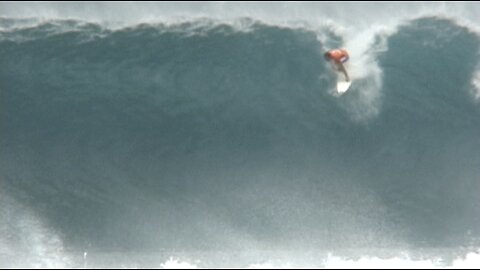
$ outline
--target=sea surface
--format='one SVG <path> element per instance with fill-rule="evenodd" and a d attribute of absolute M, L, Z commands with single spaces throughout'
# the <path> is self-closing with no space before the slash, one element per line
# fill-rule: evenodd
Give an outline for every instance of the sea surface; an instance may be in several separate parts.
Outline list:
<path fill-rule="evenodd" d="M 146 3 L 48 2 L 27 3 L 1 2 L 0 7 L 0 268 L 164 267 L 268 267 L 385 268 L 478 267 L 480 261 L 480 6 L 478 2 L 319 3 L 253 2 Z M 354 82 L 348 92 L 340 96 L 335 91 L 337 75 L 322 55 L 328 50 L 340 47 L 351 52 L 346 68 Z"/>

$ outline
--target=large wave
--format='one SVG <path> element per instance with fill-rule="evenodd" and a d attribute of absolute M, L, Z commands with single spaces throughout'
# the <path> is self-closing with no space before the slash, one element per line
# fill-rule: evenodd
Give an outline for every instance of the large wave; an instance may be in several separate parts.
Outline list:
<path fill-rule="evenodd" d="M 361 38 L 346 40 L 328 25 L 317 28 L 266 24 L 252 19 L 241 19 L 232 24 L 210 19 L 192 20 L 174 24 L 148 23 L 119 28 L 109 28 L 101 24 L 76 20 L 56 20 L 16 19 L 3 17 L 0 21 L 0 88 L 0 164 L 2 193 L 7 194 L 9 205 L 23 214 L 1 211 L 2 221 L 31 219 L 32 214 L 50 229 L 34 230 L 39 234 L 50 234 L 64 241 L 60 249 L 135 251 L 250 250 L 339 250 L 343 249 L 431 247 L 435 248 L 477 246 L 480 233 L 480 178 L 480 111 L 475 80 L 478 64 L 479 39 L 476 33 L 454 20 L 442 17 L 424 17 L 404 22 L 393 31 L 376 35 L 367 43 Z M 341 97 L 333 95 L 335 76 L 323 59 L 324 50 L 347 43 L 353 54 L 350 65 L 354 79 L 351 90 Z M 12 243 L 11 235 L 26 232 L 7 223 L 2 225 L 4 242 Z M 6 245 L 4 254 L 11 254 L 16 245 Z"/>

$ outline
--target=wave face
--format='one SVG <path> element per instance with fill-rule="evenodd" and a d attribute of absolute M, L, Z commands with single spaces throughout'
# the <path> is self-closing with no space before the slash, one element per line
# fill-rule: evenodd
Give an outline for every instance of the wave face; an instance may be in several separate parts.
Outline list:
<path fill-rule="evenodd" d="M 0 182 L 3 198 L 13 210 L 1 212 L 2 254 L 13 254 L 28 243 L 15 241 L 15 234 L 27 235 L 28 227 L 17 227 L 31 211 L 42 229 L 37 234 L 55 234 L 55 249 L 129 251 L 288 250 L 432 247 L 437 248 L 480 245 L 480 108 L 471 82 L 478 64 L 479 39 L 476 34 L 450 20 L 428 16 L 407 22 L 386 38 L 386 49 L 373 53 L 382 79 L 367 76 L 354 81 L 351 91 L 340 97 L 331 94 L 336 78 L 322 56 L 332 44 L 342 44 L 342 38 L 326 30 L 321 33 L 327 37 L 321 41 L 314 30 L 269 25 L 247 19 L 240 22 L 249 26 L 243 29 L 213 21 L 201 20 L 171 25 L 145 24 L 113 30 L 97 24 L 73 20 L 54 20 L 22 27 L 12 25 L 28 24 L 28 20 L 1 18 L 0 23 L 0 84 Z M 19 262 L 7 261 L 6 266 L 15 266 Z M 383 42 L 379 37 L 371 48 Z"/>

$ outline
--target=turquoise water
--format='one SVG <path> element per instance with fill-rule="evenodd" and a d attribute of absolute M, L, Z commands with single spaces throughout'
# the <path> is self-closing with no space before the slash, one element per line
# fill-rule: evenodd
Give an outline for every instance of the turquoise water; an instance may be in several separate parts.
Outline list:
<path fill-rule="evenodd" d="M 11 17 L 0 19 L 0 181 L 3 209 L 0 213 L 0 265 L 7 267 L 65 266 L 82 267 L 81 255 L 109 252 L 136 254 L 157 252 L 188 255 L 200 252 L 225 252 L 230 255 L 255 250 L 277 252 L 321 250 L 322 254 L 358 250 L 353 256 L 372 254 L 371 249 L 392 250 L 451 249 L 453 254 L 480 245 L 480 109 L 473 79 L 478 66 L 479 34 L 450 18 L 427 16 L 404 21 L 392 33 L 375 35 L 361 55 L 374 59 L 358 63 L 353 52 L 350 62 L 354 81 L 350 90 L 341 97 L 334 95 L 335 76 L 322 54 L 333 47 L 355 44 L 331 28 L 277 25 L 253 18 L 239 18 L 235 24 L 209 19 L 189 19 L 176 23 L 153 22 L 115 28 L 79 19 L 52 19 L 41 21 Z M 232 258 L 225 266 L 248 265 L 235 263 Z M 113 260 L 110 265 L 115 268 L 120 260 Z M 103 267 L 111 262 L 97 262 Z"/>

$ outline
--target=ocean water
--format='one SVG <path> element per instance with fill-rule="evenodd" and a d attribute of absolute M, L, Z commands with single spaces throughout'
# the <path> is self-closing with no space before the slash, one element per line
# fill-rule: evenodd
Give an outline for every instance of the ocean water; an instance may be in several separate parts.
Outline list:
<path fill-rule="evenodd" d="M 224 3 L 220 2 L 180 3 L 2 3 L 0 12 L 0 267 L 80 268 L 85 267 L 171 268 L 202 267 L 280 268 L 284 267 L 369 268 L 464 268 L 480 266 L 480 6 L 477 2 L 397 3 Z M 351 52 L 346 67 L 353 81 L 350 91 L 341 96 L 335 94 L 336 74 L 322 56 L 325 51 L 339 46 Z"/>

